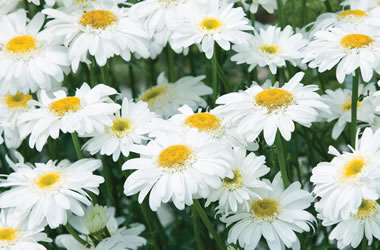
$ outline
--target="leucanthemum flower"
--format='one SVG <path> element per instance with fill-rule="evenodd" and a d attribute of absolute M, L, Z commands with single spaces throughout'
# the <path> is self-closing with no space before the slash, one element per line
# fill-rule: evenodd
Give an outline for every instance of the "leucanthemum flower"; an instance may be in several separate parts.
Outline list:
<path fill-rule="evenodd" d="M 36 227 L 28 229 L 25 224 L 23 220 L 9 210 L 2 209 L 0 212 L 0 249 L 13 249 L 17 250 L 20 249 L 43 250 L 47 249 L 41 244 L 38 242 L 51 242 L 51 240 L 46 234 L 42 232 L 45 229 L 42 227 Z"/>
<path fill-rule="evenodd" d="M 92 89 L 85 83 L 78 89 L 77 89 L 74 96 L 67 96 L 65 92 L 61 90 L 53 93 L 54 98 L 50 98 L 45 91 L 41 91 L 39 101 L 30 101 L 29 104 L 37 108 L 22 114 L 19 118 L 20 128 L 20 132 L 23 137 L 30 134 L 29 145 L 32 148 L 36 147 L 37 151 L 41 151 L 49 136 L 56 140 L 59 136 L 60 130 L 64 133 L 72 133 L 77 132 L 80 136 L 97 132 L 104 132 L 104 126 L 113 126 L 112 117 L 114 113 L 120 109 L 120 105 L 113 102 L 109 97 L 117 93 L 115 89 L 102 84 L 97 85 Z"/>
<path fill-rule="evenodd" d="M 87 191 L 98 194 L 98 187 L 105 179 L 92 173 L 101 166 L 100 160 L 90 159 L 83 159 L 72 163 L 67 160 L 61 161 L 57 163 L 51 160 L 46 163 L 36 163 L 34 168 L 27 164 L 20 164 L 14 173 L 11 173 L 7 178 L 0 183 L 0 187 L 13 187 L 9 190 L 0 194 L 0 208 L 14 208 L 16 214 L 21 218 L 25 218 L 28 228 L 48 224 L 50 228 L 56 228 L 60 225 L 67 223 L 68 213 L 71 212 L 79 216 L 84 216 L 83 204 L 87 206 L 91 204 Z"/>
<path fill-rule="evenodd" d="M 301 61 L 303 57 L 301 50 L 305 47 L 308 42 L 300 33 L 294 34 L 291 26 L 286 26 L 282 32 L 280 27 L 273 26 L 269 26 L 264 29 L 260 29 L 259 32 L 255 30 L 255 35 L 250 37 L 248 46 L 242 45 L 235 45 L 231 48 L 238 53 L 230 58 L 238 64 L 244 63 L 249 64 L 249 71 L 253 70 L 256 66 L 263 67 L 268 66 L 272 74 L 277 74 L 277 68 L 286 67 L 286 60 L 295 66 L 302 66 Z"/>
<path fill-rule="evenodd" d="M 329 106 L 331 113 L 321 112 L 321 118 L 329 122 L 337 120 L 333 128 L 332 133 L 332 138 L 336 139 L 340 136 L 347 124 L 347 123 L 351 123 L 352 92 L 352 89 L 342 89 L 341 88 L 334 90 L 326 90 L 326 94 L 322 96 L 323 102 Z M 363 84 L 359 84 L 359 94 L 365 98 L 357 102 L 357 121 L 364 122 L 370 124 L 374 123 L 375 115 L 375 98 L 373 95 L 375 91 L 374 84 L 368 84 L 365 88 Z"/>
<path fill-rule="evenodd" d="M 201 97 L 212 94 L 212 89 L 208 86 L 204 84 L 202 80 L 205 79 L 205 75 L 194 77 L 190 76 L 182 77 L 173 83 L 169 83 L 163 72 L 161 73 L 157 80 L 157 85 L 147 90 L 141 94 L 138 100 L 148 103 L 150 110 L 165 118 L 167 118 L 175 114 L 178 108 L 186 104 L 190 106 L 194 110 L 200 107 L 206 107 L 207 105 L 206 101 Z"/>
<path fill-rule="evenodd" d="M 138 200 L 141 203 L 150 190 L 149 201 L 151 209 L 155 211 L 164 203 L 172 201 L 178 209 L 183 210 L 186 205 L 192 205 L 194 198 L 206 198 L 209 194 L 210 188 L 220 188 L 222 184 L 221 180 L 226 177 L 233 178 L 233 174 L 231 168 L 231 163 L 233 159 L 232 150 L 229 145 L 212 139 L 207 135 L 198 133 L 195 128 L 183 134 L 172 132 L 174 133 L 159 137 L 154 140 L 149 142 L 146 146 L 141 146 L 140 152 L 141 158 L 128 160 L 122 167 L 123 170 L 136 169 L 127 179 L 124 185 L 124 193 L 128 196 L 139 193 Z"/>
<path fill-rule="evenodd" d="M 330 220 L 320 215 L 318 217 L 323 220 L 322 225 L 327 227 L 332 225 L 337 224 L 330 234 L 329 237 L 330 240 L 337 240 L 337 245 L 339 249 L 343 249 L 349 246 L 353 248 L 357 248 L 365 236 L 367 239 L 367 244 L 370 245 L 373 243 L 373 237 L 380 239 L 380 208 L 379 204 L 375 201 L 362 199 L 361 203 L 356 214 L 351 214 L 347 220 Z"/>
<path fill-rule="evenodd" d="M 355 0 L 346 0 L 341 3 L 342 6 L 349 6 L 351 10 L 352 9 L 357 9 L 370 10 L 374 8 L 376 8 L 380 6 L 380 2 L 377 0 L 359 0 L 361 1 Z"/>
<path fill-rule="evenodd" d="M 240 0 L 240 1 L 242 4 L 244 9 L 254 14 L 257 12 L 259 5 L 269 13 L 272 14 L 275 12 L 273 11 L 277 9 L 277 1 L 275 0 Z"/>
<path fill-rule="evenodd" d="M 235 124 L 237 132 L 242 135 L 249 141 L 254 141 L 263 130 L 265 140 L 269 146 L 273 144 L 278 129 L 283 138 L 289 141 L 295 128 L 294 121 L 306 127 L 310 127 L 312 122 L 316 121 L 319 110 L 325 110 L 329 107 L 322 102 L 321 98 L 316 92 L 319 88 L 315 85 L 309 85 L 305 86 L 300 82 L 305 73 L 299 72 L 280 88 L 277 83 L 272 87 L 269 81 L 260 86 L 255 83 L 247 90 L 236 93 L 230 93 L 222 96 L 217 99 L 216 104 L 224 104 L 216 108 L 217 112 L 223 117 L 225 122 L 229 122 Z"/>
<path fill-rule="evenodd" d="M 330 146 L 329 153 L 335 156 L 331 162 L 322 162 L 313 168 L 310 180 L 315 186 L 314 193 L 321 198 L 318 203 L 323 216 L 333 220 L 340 219 L 347 220 L 351 214 L 356 214 L 363 199 L 372 200 L 377 200 L 380 196 L 379 182 L 380 180 L 380 162 L 378 157 L 380 153 L 380 129 L 374 133 L 370 128 L 364 130 L 362 137 L 358 141 L 354 149 L 352 147 L 350 152 L 339 153 L 334 147 Z"/>
<path fill-rule="evenodd" d="M 70 217 L 69 222 L 73 227 L 76 230 L 80 233 L 81 237 L 87 241 L 90 245 L 89 248 L 96 250 L 113 250 L 136 249 L 141 246 L 145 245 L 147 241 L 139 235 L 146 229 L 144 225 L 136 223 L 130 224 L 129 227 L 123 226 L 125 219 L 121 217 L 115 218 L 115 209 L 112 207 L 106 207 L 95 205 L 87 208 L 84 216 L 81 217 L 75 216 Z M 69 250 L 75 250 L 82 249 L 83 245 L 76 241 L 72 235 L 59 235 L 55 241 L 59 246 Z M 98 244 L 97 241 L 101 241 Z"/>
<path fill-rule="evenodd" d="M 222 185 L 220 188 L 211 190 L 210 194 L 207 198 L 206 207 L 212 202 L 218 201 L 218 205 L 217 210 L 224 214 L 228 214 L 231 212 L 244 211 L 249 211 L 250 207 L 249 201 L 253 198 L 262 199 L 256 191 L 259 188 L 271 190 L 271 187 L 259 179 L 261 177 L 267 174 L 270 170 L 265 164 L 265 156 L 257 156 L 253 153 L 246 155 L 246 151 L 241 148 L 234 148 L 234 159 L 232 169 L 234 175 L 232 179 L 227 177 L 222 180 Z"/>
<path fill-rule="evenodd" d="M 59 44 L 45 33 L 39 31 L 44 23 L 44 15 L 40 13 L 36 14 L 31 21 L 27 22 L 27 18 L 25 10 L 21 9 L 0 19 L 0 63 L 1 67 L 0 74 L 0 93 L 5 94 L 9 93 L 14 94 L 18 91 L 23 93 L 34 92 L 41 88 L 49 90 L 60 85 L 58 84 L 64 80 L 64 71 L 69 65 L 67 58 L 67 49 Z"/>
<path fill-rule="evenodd" d="M 43 12 L 53 19 L 47 23 L 47 32 L 53 33 L 59 37 L 63 37 L 65 46 L 68 46 L 68 56 L 72 66 L 73 71 L 76 72 L 80 62 L 87 62 L 87 55 L 94 56 L 96 63 L 100 66 L 104 66 L 109 58 L 119 54 L 125 61 L 131 60 L 131 53 L 136 53 L 145 58 L 149 56 L 148 45 L 148 37 L 141 22 L 136 21 L 129 17 L 129 11 L 125 8 L 119 8 L 116 4 L 111 7 L 104 4 L 95 4 L 91 10 L 85 11 L 78 9 L 69 13 L 54 9 L 44 9 Z"/>
<path fill-rule="evenodd" d="M 18 4 L 19 4 L 20 0 L 0 0 L 0 15 L 2 14 L 6 14 L 10 12 L 15 9 Z"/>
<path fill-rule="evenodd" d="M 336 77 L 339 83 L 343 83 L 346 75 L 355 75 L 355 70 L 360 69 L 361 74 L 363 81 L 368 82 L 371 80 L 374 71 L 380 72 L 380 36 L 372 29 L 364 29 L 363 26 L 360 30 L 336 28 L 332 28 L 327 30 L 319 31 L 315 34 L 313 39 L 304 50 L 304 56 L 303 63 L 308 63 L 309 67 L 314 68 L 318 68 L 319 73 L 327 70 L 331 70 L 334 66 L 337 66 L 336 73 Z"/>
<path fill-rule="evenodd" d="M 149 124 L 156 115 L 148 110 L 148 103 L 142 102 L 135 103 L 124 97 L 122 105 L 121 114 L 119 113 L 114 117 L 112 119 L 112 125 L 105 127 L 105 131 L 102 133 L 96 133 L 89 136 L 93 137 L 82 147 L 93 155 L 98 152 L 102 155 L 111 155 L 114 161 L 118 160 L 121 152 L 127 158 L 130 152 L 136 152 L 135 146 L 141 144 L 148 139 L 145 135 L 150 133 Z"/>
<path fill-rule="evenodd" d="M 228 4 L 224 1 L 214 0 L 208 0 L 205 4 L 201 4 L 195 1 L 191 2 L 185 9 L 178 14 L 182 18 L 178 20 L 173 31 L 171 43 L 173 49 L 187 48 L 193 44 L 197 44 L 201 45 L 201 50 L 205 53 L 207 58 L 210 59 L 213 54 L 215 41 L 223 50 L 230 50 L 231 43 L 236 44 L 247 44 L 250 34 L 245 32 L 253 29 L 253 27 L 249 25 L 249 20 L 245 18 L 245 14 L 242 8 L 233 8 L 233 4 Z"/>
<path fill-rule="evenodd" d="M 111 7 L 115 4 L 125 2 L 124 0 L 58 0 L 57 3 L 61 10 L 62 10 L 66 12 L 73 12 L 71 11 L 80 9 L 85 11 L 86 10 L 92 10 L 94 5 L 92 4 L 96 3 L 100 3 L 107 6 Z"/>
<path fill-rule="evenodd" d="M 5 142 L 8 148 L 18 148 L 24 138 L 20 135 L 18 121 L 20 115 L 26 112 L 29 112 L 32 108 L 28 103 L 33 97 L 29 94 L 23 94 L 18 91 L 15 95 L 9 94 L 4 96 L 0 96 L 0 111 L 2 114 L 0 117 L 0 124 L 5 124 L 4 128 L 4 136 Z"/>
<path fill-rule="evenodd" d="M 300 243 L 295 232 L 300 233 L 310 231 L 310 223 L 314 222 L 315 218 L 309 212 L 305 211 L 310 205 L 313 199 L 312 195 L 309 192 L 302 190 L 299 182 L 292 183 L 289 187 L 285 189 L 281 177 L 280 173 L 278 173 L 271 184 L 268 180 L 263 180 L 271 187 L 273 191 L 265 190 L 258 190 L 258 195 L 263 199 L 255 198 L 250 200 L 250 211 L 239 211 L 233 215 L 222 220 L 229 226 L 234 224 L 229 232 L 227 241 L 230 243 L 237 243 L 246 250 L 255 249 L 261 237 L 263 236 L 271 250 L 285 249 L 285 245 L 287 248 L 300 249 Z"/>

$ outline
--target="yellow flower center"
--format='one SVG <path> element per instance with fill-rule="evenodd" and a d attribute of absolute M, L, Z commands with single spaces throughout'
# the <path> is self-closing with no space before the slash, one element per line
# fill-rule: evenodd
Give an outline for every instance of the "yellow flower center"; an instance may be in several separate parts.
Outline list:
<path fill-rule="evenodd" d="M 221 122 L 219 118 L 212 114 L 208 113 L 198 113 L 193 115 L 192 115 L 187 118 L 184 123 L 188 126 L 193 128 L 197 128 L 199 131 L 203 131 L 216 130 L 220 128 Z"/>
<path fill-rule="evenodd" d="M 341 40 L 341 46 L 346 49 L 357 49 L 362 48 L 368 46 L 370 46 L 374 41 L 371 37 L 366 35 L 360 34 L 351 34 L 344 36 Z"/>
<path fill-rule="evenodd" d="M 241 174 L 239 169 L 235 169 L 234 171 L 233 169 L 234 177 L 232 179 L 228 178 L 224 178 L 223 181 L 223 187 L 225 187 L 231 189 L 238 189 L 242 187 L 243 185 L 242 180 L 243 182 L 243 176 Z"/>
<path fill-rule="evenodd" d="M 206 29 L 208 31 L 217 30 L 222 24 L 223 23 L 219 20 L 214 18 L 206 18 L 200 23 L 200 27 L 203 29 Z"/>
<path fill-rule="evenodd" d="M 148 104 L 152 103 L 160 96 L 167 92 L 167 86 L 156 86 L 158 87 L 154 87 L 146 91 L 139 99 L 140 100 L 148 103 Z"/>
<path fill-rule="evenodd" d="M 350 99 L 346 101 L 345 102 L 343 105 L 343 110 L 346 111 L 350 111 L 352 107 L 352 100 Z M 359 101 L 357 101 L 357 106 L 358 108 L 361 104 L 361 102 Z"/>
<path fill-rule="evenodd" d="M 52 172 L 50 173 L 44 174 L 38 177 L 35 183 L 41 189 L 47 189 L 51 187 L 55 184 L 60 180 L 61 176 L 59 173 Z"/>
<path fill-rule="evenodd" d="M 267 219 L 272 218 L 278 214 L 279 212 L 279 203 L 276 201 L 272 199 L 268 198 L 264 198 L 263 200 L 256 200 L 252 203 L 251 207 L 251 211 L 253 211 L 256 217 L 260 218 L 261 219 Z"/>
<path fill-rule="evenodd" d="M 358 175 L 357 174 L 361 173 L 362 170 L 364 166 L 367 166 L 363 157 L 356 157 L 358 158 L 354 158 L 345 165 L 343 171 L 343 175 L 344 179 L 349 179 L 354 178 Z"/>
<path fill-rule="evenodd" d="M 166 168 L 182 168 L 186 166 L 187 161 L 191 158 L 192 154 L 192 152 L 190 148 L 184 145 L 178 144 L 179 145 L 175 145 L 168 147 L 159 153 L 158 162 L 159 167 Z"/>
<path fill-rule="evenodd" d="M 107 10 L 90 10 L 92 11 L 88 11 L 81 16 L 80 21 L 79 21 L 81 25 L 85 27 L 89 26 L 95 29 L 105 29 L 114 23 L 118 21 L 118 19 L 115 14 Z"/>
<path fill-rule="evenodd" d="M 362 202 L 360 206 L 356 215 L 356 219 L 365 219 L 371 216 L 373 212 L 375 212 L 376 211 L 378 206 L 376 201 L 374 201 L 362 199 Z"/>
<path fill-rule="evenodd" d="M 264 45 L 260 47 L 260 50 L 265 53 L 271 54 L 274 55 L 272 54 L 277 54 L 279 51 L 279 47 L 275 45 Z"/>
<path fill-rule="evenodd" d="M 368 15 L 365 11 L 361 10 L 347 10 L 342 12 L 341 12 L 337 15 L 337 19 L 340 20 L 342 20 L 348 17 L 359 19 L 360 18 L 367 17 Z"/>
<path fill-rule="evenodd" d="M 13 228 L 9 227 L 5 227 L 7 228 L 0 228 L 0 241 L 11 241 L 16 239 L 17 237 L 17 230 Z"/>
<path fill-rule="evenodd" d="M 123 135 L 124 134 L 126 134 L 131 127 L 130 122 L 128 119 L 122 118 L 118 118 L 113 121 L 113 125 L 111 128 L 111 129 L 115 135 L 119 137 Z"/>
<path fill-rule="evenodd" d="M 5 49 L 10 52 L 15 53 L 28 53 L 36 49 L 36 39 L 31 36 L 27 35 L 22 35 L 24 36 L 19 36 L 15 37 L 6 43 L 8 44 L 5 45 Z"/>
<path fill-rule="evenodd" d="M 269 112 L 271 112 L 277 110 L 281 108 L 285 108 L 292 104 L 294 100 L 293 95 L 289 92 L 285 90 L 281 89 L 268 89 L 262 91 L 256 95 L 255 100 L 258 105 L 262 106 L 267 108 Z"/>
<path fill-rule="evenodd" d="M 79 110 L 80 108 L 80 99 L 77 97 L 67 97 L 56 101 L 50 104 L 49 109 L 53 112 L 58 116 L 64 116 L 66 113 L 71 112 L 75 112 Z"/>
<path fill-rule="evenodd" d="M 10 94 L 5 97 L 5 100 L 4 100 L 8 107 L 8 108 L 12 109 L 17 108 L 26 108 L 28 107 L 27 102 L 30 100 L 32 100 L 32 96 L 28 94 L 25 95 L 19 92 L 18 92 L 14 95 L 10 95 Z"/>

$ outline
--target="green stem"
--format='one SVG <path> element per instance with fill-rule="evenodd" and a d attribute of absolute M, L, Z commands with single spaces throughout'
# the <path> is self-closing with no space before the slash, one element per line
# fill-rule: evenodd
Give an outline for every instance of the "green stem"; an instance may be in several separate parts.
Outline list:
<path fill-rule="evenodd" d="M 217 58 L 216 47 L 215 45 L 213 55 L 211 59 L 212 71 L 212 77 L 211 84 L 213 91 L 212 100 L 213 98 L 213 104 L 214 104 L 217 98 L 218 94 L 218 87 L 217 83 L 218 79 Z"/>
<path fill-rule="evenodd" d="M 351 109 L 351 144 L 355 149 L 355 143 L 356 145 L 355 139 L 356 141 L 357 123 L 357 109 L 358 95 L 359 81 L 360 75 L 360 71 L 361 70 L 357 69 L 353 78 L 352 94 Z"/>
<path fill-rule="evenodd" d="M 153 241 L 153 245 L 155 250 L 160 250 L 160 248 L 157 240 L 155 231 L 154 230 L 153 224 L 149 215 L 149 209 L 147 206 L 147 202 L 145 201 L 139 206 L 143 215 L 145 221 L 147 225 L 149 231 L 152 237 Z"/>
<path fill-rule="evenodd" d="M 367 239 L 365 235 L 364 234 L 363 239 L 361 245 L 361 249 L 363 250 L 367 250 Z M 372 243 L 373 245 L 373 242 Z"/>
<path fill-rule="evenodd" d="M 284 149 L 282 143 L 282 139 L 280 134 L 277 130 L 275 142 L 277 149 L 277 155 L 280 167 L 280 169 L 284 185 L 285 189 L 286 188 L 290 185 L 287 173 L 285 157 L 284 153 Z"/>
<path fill-rule="evenodd" d="M 78 136 L 79 135 L 75 132 L 71 134 L 72 138 L 72 139 L 76 153 L 79 160 L 84 158 L 82 153 L 80 144 Z"/>
<path fill-rule="evenodd" d="M 91 87 L 94 87 L 97 83 L 96 78 L 95 74 L 96 76 L 95 69 L 96 63 L 94 57 L 92 57 L 91 60 L 91 64 L 88 65 L 89 69 L 90 77 L 89 81 L 90 81 L 89 83 Z"/>
<path fill-rule="evenodd" d="M 85 246 L 87 245 L 87 242 L 81 238 L 80 237 L 77 233 L 68 222 L 65 226 L 66 230 L 81 244 Z"/>
<path fill-rule="evenodd" d="M 133 68 L 131 64 L 128 64 L 129 74 L 130 85 L 132 92 L 132 96 L 135 101 L 136 99 L 138 94 L 137 93 L 135 78 Z"/>
<path fill-rule="evenodd" d="M 222 250 L 227 250 L 225 244 L 221 238 L 219 236 L 214 227 L 210 221 L 207 215 L 200 204 L 198 200 L 193 200 L 194 204 L 193 205 L 197 211 L 201 219 L 205 225 L 206 227 L 213 237 L 217 244 L 219 249 Z"/>
<path fill-rule="evenodd" d="M 297 15 L 296 10 L 296 6 L 295 1 L 297 0 L 291 0 L 291 9 L 293 10 L 292 21 L 292 27 L 294 32 L 296 32 L 296 17 Z"/>
<path fill-rule="evenodd" d="M 107 164 L 105 156 L 103 156 L 102 159 L 106 187 L 110 202 L 110 203 L 114 208 L 115 206 L 116 211 L 118 211 L 118 200 L 117 193 L 113 187 L 114 184 L 116 183 L 113 177 L 112 172 L 111 166 L 108 164 Z"/>
<path fill-rule="evenodd" d="M 196 209 L 193 205 L 192 208 L 192 218 L 194 230 L 194 234 L 195 236 L 197 248 L 198 250 L 202 250 L 204 249 L 203 247 L 201 238 L 199 228 L 199 221 L 198 217 L 199 217 Z"/>
<path fill-rule="evenodd" d="M 334 12 L 334 11 L 329 0 L 325 0 L 325 3 L 324 1 L 327 11 L 330 12 Z"/>
<path fill-rule="evenodd" d="M 101 75 L 102 83 L 108 85 L 110 84 L 108 80 L 108 71 L 107 66 L 100 67 L 99 65 L 99 67 Z"/>
<path fill-rule="evenodd" d="M 251 25 L 254 27 L 255 27 L 255 14 L 250 12 Z"/>
<path fill-rule="evenodd" d="M 217 74 L 218 72 L 217 78 L 218 76 L 223 84 L 224 88 L 226 92 L 226 93 L 230 93 L 232 90 L 229 84 L 228 78 L 226 76 L 223 69 L 219 63 L 217 62 L 216 61 L 217 65 Z"/>
<path fill-rule="evenodd" d="M 171 48 L 170 45 L 167 45 L 167 51 L 168 69 L 168 80 L 171 84 L 172 83 L 174 82 L 176 78 L 175 74 L 174 57 L 174 52 Z"/>
<path fill-rule="evenodd" d="M 282 0 L 277 0 L 277 13 L 279 21 L 280 27 L 283 29 L 285 26 L 283 11 L 283 4 Z"/>
<path fill-rule="evenodd" d="M 306 15 L 307 9 L 306 4 L 307 0 L 302 0 L 301 13 L 301 27 L 303 27 L 305 25 L 306 21 Z"/>

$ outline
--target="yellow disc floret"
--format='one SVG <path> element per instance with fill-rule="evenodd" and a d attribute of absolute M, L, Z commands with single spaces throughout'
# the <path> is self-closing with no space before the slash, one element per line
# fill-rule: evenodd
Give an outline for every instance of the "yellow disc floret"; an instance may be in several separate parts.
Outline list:
<path fill-rule="evenodd" d="M 356 219 L 366 219 L 372 215 L 373 213 L 373 212 L 377 211 L 378 205 L 376 201 L 374 201 L 362 199 L 362 202 L 360 206 L 356 215 Z"/>
<path fill-rule="evenodd" d="M 4 227 L 6 228 L 0 228 L 0 242 L 3 241 L 12 241 L 16 239 L 17 237 L 17 230 L 13 228 L 9 227 Z"/>
<path fill-rule="evenodd" d="M 77 97 L 67 97 L 56 101 L 50 104 L 49 109 L 53 112 L 58 116 L 62 116 L 69 112 L 75 112 L 79 110 L 80 108 L 80 99 Z"/>
<path fill-rule="evenodd" d="M 124 118 L 118 118 L 113 121 L 113 125 L 111 128 L 112 132 L 117 136 L 120 137 L 125 134 L 127 134 L 129 130 L 131 127 L 130 121 L 128 119 Z"/>
<path fill-rule="evenodd" d="M 366 163 L 363 157 L 356 157 L 351 160 L 344 166 L 343 171 L 343 175 L 344 179 L 351 179 L 356 177 L 357 175 L 357 174 L 361 173 L 362 169 L 366 166 Z"/>
<path fill-rule="evenodd" d="M 203 132 L 205 131 L 216 130 L 220 128 L 221 123 L 220 119 L 216 116 L 212 114 L 208 113 L 198 113 L 193 115 L 192 115 L 187 118 L 184 123 L 188 126 L 193 128 L 197 128 L 198 130 Z"/>
<path fill-rule="evenodd" d="M 27 102 L 31 100 L 32 100 L 32 96 L 28 94 L 26 94 L 26 95 L 19 92 L 18 92 L 14 95 L 7 95 L 4 99 L 5 104 L 7 105 L 9 109 L 26 108 L 28 107 Z"/>
<path fill-rule="evenodd" d="M 52 173 L 47 173 L 42 175 L 37 178 L 36 182 L 35 182 L 39 189 L 47 189 L 51 187 L 55 184 L 60 180 L 61 176 L 60 174 L 55 172 L 50 172 Z"/>
<path fill-rule="evenodd" d="M 269 112 L 270 112 L 283 108 L 285 108 L 292 104 L 294 100 L 293 95 L 289 92 L 285 90 L 281 89 L 267 89 L 269 90 L 264 90 L 257 94 L 255 98 L 256 104 L 267 108 Z"/>
<path fill-rule="evenodd" d="M 159 153 L 158 162 L 159 167 L 166 168 L 181 168 L 185 167 L 188 160 L 190 160 L 192 153 L 191 149 L 187 146 L 179 144 L 168 147 Z"/>
<path fill-rule="evenodd" d="M 105 29 L 111 25 L 118 21 L 118 20 L 117 16 L 113 13 L 107 10 L 90 10 L 92 11 L 88 11 L 81 16 L 79 23 L 84 27 L 89 26 L 92 28 L 97 29 Z"/>
<path fill-rule="evenodd" d="M 144 93 L 143 94 L 139 99 L 140 100 L 148 103 L 149 104 L 153 103 L 158 97 L 166 93 L 167 91 L 167 86 L 165 85 L 161 86 L 154 87 L 148 90 Z"/>
<path fill-rule="evenodd" d="M 345 36 L 341 39 L 341 46 L 346 49 L 358 49 L 369 46 L 375 41 L 369 36 L 361 34 L 350 34 Z"/>
<path fill-rule="evenodd" d="M 346 111 L 350 111 L 352 107 L 352 101 L 353 100 L 349 99 L 348 100 L 344 102 L 343 106 L 343 110 Z M 359 100 L 357 103 L 357 107 L 358 107 L 362 104 L 361 103 Z"/>
<path fill-rule="evenodd" d="M 36 39 L 31 36 L 27 35 L 22 35 L 24 36 L 19 36 L 15 37 L 6 43 L 5 47 L 6 51 L 14 53 L 28 53 L 33 51 L 37 48 L 36 43 Z"/>
<path fill-rule="evenodd" d="M 205 18 L 200 24 L 200 26 L 201 28 L 206 30 L 209 31 L 217 30 L 222 24 L 223 23 L 219 20 L 214 18 Z"/>
<path fill-rule="evenodd" d="M 243 177 L 241 174 L 239 169 L 235 169 L 233 170 L 234 176 L 232 179 L 228 178 L 224 178 L 222 182 L 223 187 L 225 187 L 231 189 L 238 189 L 242 187 L 243 185 L 242 180 L 243 182 Z"/>
<path fill-rule="evenodd" d="M 340 12 L 337 16 L 338 19 L 340 20 L 344 19 L 348 17 L 350 18 L 354 18 L 358 19 L 360 18 L 367 17 L 368 15 L 365 11 L 361 10 L 345 10 L 347 11 Z"/>
<path fill-rule="evenodd" d="M 264 45 L 260 47 L 260 50 L 265 53 L 271 54 L 273 55 L 278 53 L 279 51 L 279 47 L 276 45 Z"/>
<path fill-rule="evenodd" d="M 267 220 L 268 219 L 272 219 L 278 215 L 279 211 L 279 203 L 276 201 L 272 199 L 268 198 L 264 198 L 263 200 L 255 200 L 251 205 L 251 209 L 256 217 Z"/>

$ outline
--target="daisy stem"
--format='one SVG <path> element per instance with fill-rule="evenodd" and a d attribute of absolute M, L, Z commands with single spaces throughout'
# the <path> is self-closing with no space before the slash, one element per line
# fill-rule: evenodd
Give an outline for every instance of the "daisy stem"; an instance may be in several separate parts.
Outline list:
<path fill-rule="evenodd" d="M 106 65 L 102 67 L 99 66 L 100 71 L 101 75 L 102 83 L 108 85 L 110 84 L 108 74 L 108 72 L 109 74 L 108 69 Z"/>
<path fill-rule="evenodd" d="M 89 83 L 92 88 L 97 84 L 95 73 L 95 66 L 96 64 L 94 59 L 92 56 L 91 60 L 91 64 L 88 65 L 90 76 Z"/>
<path fill-rule="evenodd" d="M 325 3 L 325 6 L 328 12 L 334 12 L 332 8 L 331 4 L 329 0 L 327 0 L 323 3 Z"/>
<path fill-rule="evenodd" d="M 217 60 L 216 46 L 215 45 L 213 55 L 211 59 L 212 69 L 212 81 L 211 83 L 213 91 L 213 104 L 214 104 L 217 98 L 218 94 L 218 84 L 217 86 L 218 77 Z"/>
<path fill-rule="evenodd" d="M 199 228 L 199 217 L 196 209 L 194 205 L 192 207 L 192 218 L 194 230 L 194 233 L 196 241 L 197 249 L 199 250 L 203 250 L 204 248 L 202 244 Z"/>
<path fill-rule="evenodd" d="M 357 109 L 358 95 L 359 81 L 360 75 L 360 71 L 361 70 L 357 69 L 353 78 L 352 92 L 351 111 L 351 143 L 352 147 L 355 147 L 356 141 L 355 143 L 356 138 L 357 124 Z"/>
<path fill-rule="evenodd" d="M 153 246 L 155 250 L 160 250 L 159 243 L 158 245 L 158 240 L 156 236 L 156 234 L 153 227 L 153 222 L 152 224 L 151 218 L 149 214 L 149 210 L 147 206 L 147 202 L 146 201 L 142 203 L 140 207 L 142 213 L 147 226 L 153 240 Z"/>
<path fill-rule="evenodd" d="M 71 134 L 73 143 L 74 144 L 75 152 L 76 150 L 77 157 L 79 160 L 84 158 L 82 153 L 80 144 L 78 136 L 79 135 L 75 132 Z"/>
<path fill-rule="evenodd" d="M 277 132 L 276 135 L 275 143 L 277 148 L 277 155 L 280 167 L 281 174 L 283 181 L 285 189 L 286 188 L 290 185 L 287 173 L 285 157 L 283 145 L 281 136 L 279 132 Z"/>
<path fill-rule="evenodd" d="M 283 4 L 282 0 L 277 0 L 277 15 L 279 20 L 279 24 L 282 30 L 285 26 L 283 11 Z"/>
<path fill-rule="evenodd" d="M 113 189 L 113 185 L 115 182 L 112 174 L 112 170 L 110 164 L 107 164 L 106 158 L 103 155 L 101 159 L 103 165 L 105 181 L 106 187 L 110 202 L 111 206 L 115 207 L 115 208 L 118 213 L 118 205 L 117 200 L 118 202 L 117 192 L 116 194 L 114 187 Z"/>
<path fill-rule="evenodd" d="M 220 250 L 226 250 L 226 247 L 223 241 L 219 236 L 209 219 L 207 215 L 200 204 L 198 200 L 193 200 L 194 204 L 193 205 L 197 211 L 201 219 L 205 225 L 207 229 L 211 234 L 216 242 Z"/>
<path fill-rule="evenodd" d="M 81 238 L 80 237 L 77 233 L 68 222 L 65 226 L 66 230 L 81 244 L 85 246 L 87 245 L 87 242 Z"/>
<path fill-rule="evenodd" d="M 255 14 L 250 12 L 250 16 L 251 24 L 254 28 L 255 26 Z"/>
<path fill-rule="evenodd" d="M 301 15 L 301 27 L 303 27 L 306 21 L 306 13 L 307 9 L 306 4 L 307 0 L 302 0 Z"/>
<path fill-rule="evenodd" d="M 367 250 L 367 239 L 365 235 L 364 235 L 361 245 L 361 249 L 363 250 Z M 374 244 L 373 242 L 372 244 Z"/>
<path fill-rule="evenodd" d="M 170 83 L 172 83 L 174 82 L 176 78 L 175 74 L 174 57 L 174 52 L 170 46 L 171 45 L 167 45 L 167 51 L 168 69 L 168 79 Z"/>
<path fill-rule="evenodd" d="M 129 75 L 130 85 L 132 93 L 132 96 L 134 100 L 137 98 L 137 91 L 135 82 L 135 78 L 133 68 L 131 64 L 128 64 Z"/>

